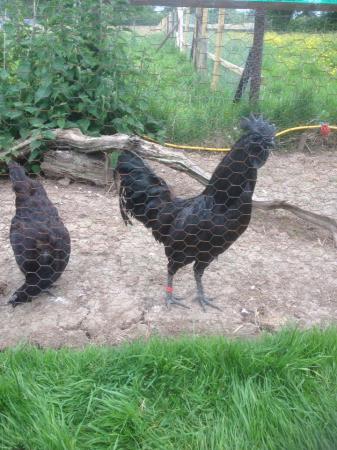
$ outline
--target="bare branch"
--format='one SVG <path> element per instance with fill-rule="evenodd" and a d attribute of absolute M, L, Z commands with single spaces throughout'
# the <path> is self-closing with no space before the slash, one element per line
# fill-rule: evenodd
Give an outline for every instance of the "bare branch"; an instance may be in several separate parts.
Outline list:
<path fill-rule="evenodd" d="M 254 200 L 253 202 L 253 206 L 258 209 L 267 210 L 281 209 L 286 210 L 290 212 L 303 220 L 308 222 L 314 225 L 325 229 L 331 233 L 334 241 L 337 247 L 337 222 L 336 220 L 326 216 L 310 212 L 299 207 L 286 202 L 282 200 L 264 201 L 258 200 L 260 201 Z"/>

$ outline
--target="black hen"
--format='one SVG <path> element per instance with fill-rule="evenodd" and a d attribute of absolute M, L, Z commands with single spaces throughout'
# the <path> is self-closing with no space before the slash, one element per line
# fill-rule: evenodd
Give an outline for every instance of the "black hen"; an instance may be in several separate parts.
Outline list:
<path fill-rule="evenodd" d="M 201 279 L 205 269 L 217 256 L 225 251 L 246 229 L 250 221 L 252 208 L 252 198 L 257 178 L 257 171 L 266 161 L 269 155 L 269 149 L 274 146 L 275 127 L 261 118 L 250 117 L 242 120 L 241 124 L 244 134 L 234 145 L 229 153 L 224 157 L 215 170 L 207 186 L 200 195 L 188 199 L 174 198 L 164 180 L 157 176 L 143 160 L 131 151 L 125 151 L 120 155 L 116 169 L 116 174 L 119 178 L 119 192 L 121 213 L 125 223 L 131 223 L 128 216 L 133 216 L 151 230 L 155 238 L 164 244 L 168 263 L 168 280 L 166 290 L 166 304 L 176 303 L 185 306 L 173 296 L 173 277 L 179 268 L 193 262 L 198 299 L 203 308 L 207 305 L 215 307 L 205 296 Z"/>
<path fill-rule="evenodd" d="M 25 282 L 12 296 L 9 302 L 14 307 L 21 303 L 27 302 L 49 288 L 61 275 L 65 269 L 69 260 L 71 247 L 69 233 L 59 216 L 57 209 L 54 207 L 41 183 L 26 176 L 24 169 L 18 163 L 12 162 L 8 164 L 10 178 L 16 197 L 16 213 L 11 222 L 10 235 L 10 240 L 18 266 L 25 276 Z"/>

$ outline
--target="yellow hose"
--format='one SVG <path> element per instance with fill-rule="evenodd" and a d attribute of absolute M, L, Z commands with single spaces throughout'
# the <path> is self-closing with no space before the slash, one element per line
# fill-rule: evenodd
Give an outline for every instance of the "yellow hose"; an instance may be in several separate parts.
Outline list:
<path fill-rule="evenodd" d="M 229 148 L 218 148 L 208 147 L 194 146 L 182 145 L 178 145 L 170 143 L 164 143 L 165 146 L 178 149 L 196 150 L 203 151 L 223 152 L 227 152 L 231 149 Z"/>
<path fill-rule="evenodd" d="M 164 145 L 171 148 L 189 150 L 205 151 L 220 152 L 226 152 L 230 151 L 230 148 L 219 148 L 207 147 L 197 146 L 181 145 L 170 143 L 165 142 Z M 287 129 L 276 133 L 276 137 L 280 137 L 291 132 L 296 131 L 301 131 L 309 129 L 317 129 L 321 128 L 321 125 L 311 125 L 309 126 L 300 126 Z M 141 136 L 145 139 L 151 142 L 156 142 L 147 136 Z M 329 125 L 330 130 L 333 130 L 337 131 L 337 126 L 333 126 Z"/>
<path fill-rule="evenodd" d="M 276 137 L 279 137 L 289 133 L 293 131 L 300 131 L 308 129 L 314 129 L 321 128 L 321 125 L 312 125 L 310 126 L 300 126 L 287 129 L 276 133 Z M 337 126 L 331 126 L 329 125 L 330 130 L 337 130 Z"/>

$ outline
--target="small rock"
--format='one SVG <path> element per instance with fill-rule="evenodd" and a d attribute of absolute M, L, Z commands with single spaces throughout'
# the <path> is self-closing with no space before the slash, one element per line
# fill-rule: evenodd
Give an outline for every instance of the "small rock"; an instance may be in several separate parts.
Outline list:
<path fill-rule="evenodd" d="M 55 297 L 57 298 L 53 298 L 51 301 L 55 303 L 68 304 L 69 302 L 68 300 L 62 297 Z"/>
<path fill-rule="evenodd" d="M 59 184 L 66 187 L 67 186 L 69 186 L 71 181 L 69 178 L 63 178 L 58 180 L 58 184 Z"/>
<path fill-rule="evenodd" d="M 5 295 L 7 293 L 8 285 L 6 282 L 0 282 L 0 293 L 1 295 Z"/>

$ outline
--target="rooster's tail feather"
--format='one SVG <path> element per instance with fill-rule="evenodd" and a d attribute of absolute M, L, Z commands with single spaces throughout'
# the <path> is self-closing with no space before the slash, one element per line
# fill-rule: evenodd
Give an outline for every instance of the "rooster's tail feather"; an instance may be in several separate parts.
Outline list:
<path fill-rule="evenodd" d="M 140 221 L 147 227 L 153 229 L 160 207 L 164 204 L 172 200 L 172 195 L 168 186 L 162 178 L 158 177 L 146 163 L 136 153 L 129 151 L 124 151 L 119 157 L 115 171 L 115 179 L 116 183 L 119 187 L 119 201 L 121 214 L 125 224 L 131 224 L 130 216 L 135 218 Z"/>

